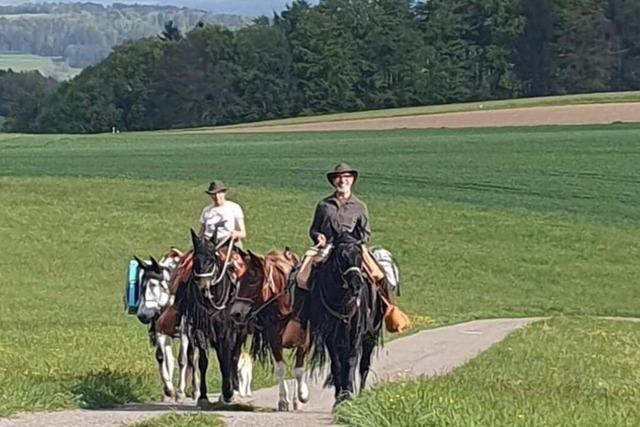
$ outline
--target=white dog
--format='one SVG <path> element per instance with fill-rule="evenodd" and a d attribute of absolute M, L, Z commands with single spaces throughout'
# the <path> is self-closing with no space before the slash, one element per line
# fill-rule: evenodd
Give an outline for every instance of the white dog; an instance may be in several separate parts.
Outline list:
<path fill-rule="evenodd" d="M 251 356 L 246 352 L 242 352 L 239 359 L 238 364 L 238 370 L 239 390 L 238 390 L 240 397 L 252 397 L 251 385 L 252 379 L 252 371 L 253 367 L 252 360 Z"/>

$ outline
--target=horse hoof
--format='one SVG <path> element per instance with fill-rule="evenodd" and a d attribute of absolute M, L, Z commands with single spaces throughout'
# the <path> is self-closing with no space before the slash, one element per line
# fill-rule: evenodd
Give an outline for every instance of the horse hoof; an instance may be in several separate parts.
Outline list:
<path fill-rule="evenodd" d="M 176 395 L 176 402 L 182 402 L 186 400 L 186 396 L 185 393 L 179 392 Z"/>
<path fill-rule="evenodd" d="M 165 403 L 170 403 L 174 401 L 174 398 L 171 396 L 167 395 L 163 395 L 162 398 L 162 402 Z"/>
<path fill-rule="evenodd" d="M 305 404 L 309 401 L 309 397 L 310 397 L 308 389 L 301 387 L 299 390 L 298 395 L 298 399 L 301 403 L 305 403 Z"/>
<path fill-rule="evenodd" d="M 286 401 L 279 401 L 278 404 L 278 411 L 281 412 L 288 412 L 289 410 L 289 403 Z"/>
<path fill-rule="evenodd" d="M 354 396 L 352 392 L 346 391 L 342 391 L 336 398 L 333 408 L 334 409 L 340 404 L 346 401 L 351 400 L 355 397 Z"/>
<path fill-rule="evenodd" d="M 221 394 L 218 399 L 218 402 L 224 405 L 231 405 L 234 403 L 236 395 L 235 394 L 229 399 L 227 399 Z"/>

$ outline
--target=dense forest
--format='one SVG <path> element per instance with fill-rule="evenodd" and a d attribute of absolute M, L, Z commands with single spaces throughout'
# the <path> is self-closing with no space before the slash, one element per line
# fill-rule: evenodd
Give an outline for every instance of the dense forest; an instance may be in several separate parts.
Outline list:
<path fill-rule="evenodd" d="M 166 22 L 171 21 L 182 31 L 192 29 L 199 21 L 208 24 L 219 24 L 235 30 L 247 24 L 246 18 L 232 15 L 211 15 L 204 11 L 166 6 L 127 5 L 116 3 L 111 6 L 105 6 L 93 3 L 75 3 L 69 4 L 43 3 L 14 6 L 0 6 L 0 52 L 14 52 L 34 54 L 44 56 L 64 57 L 70 66 L 83 68 L 105 58 L 114 46 L 128 40 L 135 40 L 159 34 Z"/>
<path fill-rule="evenodd" d="M 431 0 L 414 2 L 410 0 L 322 0 L 316 7 L 299 0 L 271 18 L 258 18 L 250 25 L 235 31 L 212 25 L 197 26 L 185 34 L 168 27 L 162 40 L 157 37 L 121 44 L 102 62 L 86 69 L 72 81 L 63 83 L 44 100 L 36 97 L 21 98 L 5 124 L 7 130 L 35 132 L 103 132 L 116 125 L 121 131 L 224 124 L 309 114 L 544 95 L 640 89 L 640 2 L 636 0 Z"/>

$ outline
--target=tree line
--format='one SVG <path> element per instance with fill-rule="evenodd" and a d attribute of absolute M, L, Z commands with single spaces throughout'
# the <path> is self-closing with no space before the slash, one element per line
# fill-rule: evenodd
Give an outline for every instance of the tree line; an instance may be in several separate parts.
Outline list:
<path fill-rule="evenodd" d="M 271 19 L 259 17 L 250 25 L 235 31 L 212 25 L 199 26 L 178 37 L 155 38 L 125 43 L 115 48 L 107 59 L 85 70 L 72 81 L 63 83 L 44 100 L 24 98 L 17 104 L 18 110 L 35 112 L 27 121 L 12 113 L 5 125 L 8 130 L 36 132 L 103 132 L 116 126 L 123 131 L 226 124 L 311 114 L 557 94 L 640 89 L 640 3 L 635 0 L 431 0 L 414 2 L 410 0 L 321 0 L 317 6 L 297 0 Z"/>

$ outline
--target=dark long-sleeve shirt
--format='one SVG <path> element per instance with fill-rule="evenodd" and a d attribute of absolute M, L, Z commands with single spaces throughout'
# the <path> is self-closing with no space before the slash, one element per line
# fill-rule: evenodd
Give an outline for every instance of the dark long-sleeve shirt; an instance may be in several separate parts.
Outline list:
<path fill-rule="evenodd" d="M 348 199 L 340 202 L 334 194 L 323 199 L 317 204 L 312 224 L 309 231 L 310 238 L 315 242 L 319 233 L 325 234 L 328 242 L 343 241 L 367 243 L 371 234 L 369 226 L 368 210 L 366 205 L 353 195 Z"/>

